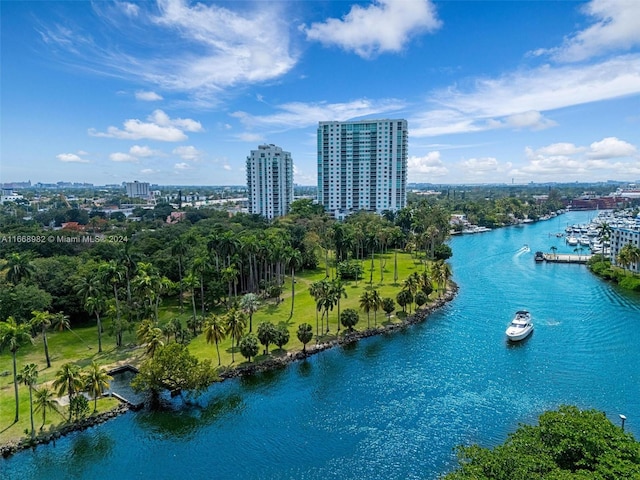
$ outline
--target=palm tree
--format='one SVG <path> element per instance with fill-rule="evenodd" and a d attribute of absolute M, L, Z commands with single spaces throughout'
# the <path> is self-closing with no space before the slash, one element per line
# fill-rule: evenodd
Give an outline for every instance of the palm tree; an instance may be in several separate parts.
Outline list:
<path fill-rule="evenodd" d="M 199 280 L 201 307 L 201 314 L 203 318 L 205 315 L 204 288 L 204 282 L 205 273 L 211 269 L 211 265 L 209 261 L 210 257 L 205 251 L 197 256 L 193 261 L 191 268 L 193 276 L 198 276 Z"/>
<path fill-rule="evenodd" d="M 318 312 L 322 309 L 321 304 L 319 300 L 320 296 L 321 284 L 323 282 L 319 281 L 311 284 L 309 291 L 310 295 L 314 298 L 316 305 L 316 339 L 319 335 L 319 321 Z"/>
<path fill-rule="evenodd" d="M 222 278 L 222 281 L 227 282 L 228 288 L 228 305 L 232 304 L 231 303 L 232 291 L 232 287 L 237 283 L 237 279 L 239 272 L 235 265 L 230 265 L 222 270 L 221 274 Z"/>
<path fill-rule="evenodd" d="M 188 251 L 188 243 L 186 242 L 184 237 L 179 237 L 171 246 L 171 255 L 178 258 L 178 263 L 179 283 L 180 289 L 179 300 L 180 310 L 182 313 L 183 309 L 183 278 L 184 258 Z"/>
<path fill-rule="evenodd" d="M 300 252 L 288 246 L 285 250 L 286 261 L 291 271 L 291 308 L 289 316 L 289 320 L 293 317 L 295 294 L 295 271 L 302 266 L 302 256 Z"/>
<path fill-rule="evenodd" d="M 403 289 L 408 290 L 411 294 L 412 298 L 409 307 L 409 314 L 411 310 L 411 303 L 413 300 L 421 282 L 420 276 L 417 272 L 413 272 L 403 283 Z"/>
<path fill-rule="evenodd" d="M 30 412 L 31 432 L 31 438 L 33 439 L 35 436 L 34 420 L 33 397 L 33 388 L 37 380 L 38 374 L 37 365 L 33 363 L 24 365 L 22 370 L 17 377 L 18 381 L 29 387 Z"/>
<path fill-rule="evenodd" d="M 598 227 L 598 234 L 597 238 L 599 239 L 603 246 L 603 252 L 605 251 L 604 248 L 605 244 L 609 241 L 611 236 L 612 230 L 611 226 L 606 222 L 602 222 Z"/>
<path fill-rule="evenodd" d="M 29 254 L 11 253 L 8 258 L 5 266 L 7 267 L 6 280 L 14 285 L 25 279 L 29 279 L 34 272 L 34 268 L 31 262 L 31 257 Z"/>
<path fill-rule="evenodd" d="M 342 297 L 347 298 L 347 293 L 345 287 L 340 278 L 335 278 L 331 283 L 331 289 L 334 300 L 335 299 L 337 307 L 337 311 L 338 319 L 340 318 L 340 302 Z M 337 330 L 339 333 L 340 329 L 340 321 L 338 321 L 338 325 Z"/>
<path fill-rule="evenodd" d="M 634 265 L 637 271 L 637 264 L 640 260 L 640 249 L 632 244 L 627 242 L 620 250 L 616 260 L 618 264 L 622 266 L 624 271 L 632 266 L 630 265 Z"/>
<path fill-rule="evenodd" d="M 219 348 L 219 343 L 226 338 L 224 322 L 218 315 L 212 314 L 207 317 L 204 329 L 205 340 L 208 344 L 215 343 L 218 359 L 218 365 L 221 365 L 221 360 Z"/>
<path fill-rule="evenodd" d="M 226 324 L 225 333 L 231 337 L 232 343 L 231 347 L 232 359 L 232 363 L 235 361 L 234 356 L 234 341 L 237 342 L 243 335 L 246 324 L 246 317 L 242 311 L 234 308 L 228 312 L 225 318 Z"/>
<path fill-rule="evenodd" d="M 313 330 L 311 325 L 307 323 L 303 323 L 298 326 L 297 335 L 298 340 L 303 343 L 303 353 L 306 353 L 306 344 L 312 340 L 313 336 Z"/>
<path fill-rule="evenodd" d="M 138 265 L 138 270 L 136 275 L 132 282 L 136 298 L 141 299 L 142 311 L 143 312 L 137 311 L 138 317 L 141 313 L 145 317 L 151 314 L 152 309 L 155 304 L 156 290 L 156 285 L 160 278 L 156 270 L 152 264 L 148 262 L 140 262 Z M 156 324 L 158 319 L 156 315 Z"/>
<path fill-rule="evenodd" d="M 260 305 L 259 299 L 257 295 L 253 293 L 247 293 L 241 298 L 240 303 L 240 307 L 245 314 L 249 315 L 249 333 L 253 332 L 252 331 L 252 318 L 253 314 L 257 311 Z"/>
<path fill-rule="evenodd" d="M 183 278 L 184 285 L 190 290 L 191 294 L 192 310 L 193 320 L 195 323 L 197 314 L 196 312 L 195 289 L 199 287 L 200 282 L 197 276 L 193 273 L 189 273 L 186 277 Z"/>
<path fill-rule="evenodd" d="M 0 322 L 0 349 L 8 348 L 12 355 L 15 399 L 15 416 L 14 423 L 17 423 L 19 419 L 19 406 L 18 383 L 18 374 L 17 369 L 16 354 L 21 346 L 33 341 L 30 332 L 30 327 L 26 324 L 18 324 L 14 318 L 10 315 L 5 322 Z"/>
<path fill-rule="evenodd" d="M 104 368 L 100 366 L 93 360 L 85 376 L 85 387 L 94 400 L 94 413 L 97 413 L 97 398 L 102 395 L 104 390 L 105 389 L 109 388 L 110 382 L 113 378 L 108 374 Z"/>
<path fill-rule="evenodd" d="M 101 343 L 102 328 L 100 314 L 105 310 L 105 297 L 101 287 L 102 285 L 102 280 L 100 274 L 88 274 L 81 278 L 79 282 L 76 286 L 76 290 L 79 296 L 83 299 L 85 310 L 91 315 L 95 315 L 97 320 L 98 334 L 98 339 L 99 347 L 98 352 L 102 353 L 102 341 Z"/>
<path fill-rule="evenodd" d="M 558 250 L 556 246 L 552 246 L 550 249 L 554 255 L 557 260 L 557 256 L 556 254 L 557 250 Z"/>
<path fill-rule="evenodd" d="M 102 343 L 101 339 L 102 335 L 102 327 L 100 314 L 104 311 L 106 305 L 104 296 L 100 293 L 96 292 L 96 295 L 94 296 L 87 297 L 85 301 L 85 308 L 89 314 L 92 314 L 96 316 L 98 333 L 98 352 L 101 353 L 102 351 Z"/>
<path fill-rule="evenodd" d="M 432 267 L 432 273 L 437 284 L 438 284 L 439 296 L 446 291 L 448 282 L 451 275 L 451 270 L 449 265 L 442 260 L 438 260 Z"/>
<path fill-rule="evenodd" d="M 160 328 L 154 326 L 154 324 L 149 320 L 144 320 L 139 326 L 136 332 L 138 340 L 146 345 L 145 352 L 149 357 L 153 357 L 158 349 L 165 345 L 162 339 L 164 334 Z"/>
<path fill-rule="evenodd" d="M 319 296 L 318 300 L 323 310 L 323 313 L 321 317 L 321 323 L 326 314 L 327 328 L 325 333 L 329 333 L 330 330 L 329 325 L 329 310 L 332 310 L 334 306 L 337 302 L 337 299 L 331 283 L 327 280 L 322 280 L 320 283 L 320 287 Z"/>
<path fill-rule="evenodd" d="M 70 402 L 77 393 L 81 391 L 84 385 L 80 369 L 76 364 L 66 363 L 58 371 L 52 385 L 56 389 L 59 396 L 67 395 Z M 69 421 L 71 421 L 71 416 L 72 412 L 70 408 L 69 413 Z"/>
<path fill-rule="evenodd" d="M 93 348 L 85 342 L 84 339 L 73 331 L 70 326 L 70 321 L 68 316 L 61 313 L 57 313 L 52 315 L 52 328 L 60 332 L 67 330 L 75 336 L 89 349 Z"/>
<path fill-rule="evenodd" d="M 367 328 L 370 328 L 370 311 L 373 310 L 373 299 L 372 292 L 368 291 L 364 291 L 361 295 L 359 299 L 360 310 L 361 309 L 367 314 L 368 326 Z"/>
<path fill-rule="evenodd" d="M 406 312 L 406 306 L 410 304 L 413 300 L 413 296 L 409 290 L 405 288 L 404 288 L 397 294 L 396 299 L 397 303 L 402 307 L 403 312 Z"/>
<path fill-rule="evenodd" d="M 46 311 L 32 311 L 32 315 L 31 324 L 34 328 L 40 328 L 42 334 L 44 346 L 44 350 L 46 359 L 47 368 L 51 367 L 51 365 L 48 347 L 48 341 L 46 333 L 49 326 L 51 326 L 54 315 Z"/>
<path fill-rule="evenodd" d="M 120 307 L 118 291 L 124 276 L 122 265 L 114 260 L 108 262 L 104 262 L 99 265 L 98 270 L 100 272 L 102 279 L 112 286 L 115 303 L 117 320 L 120 320 Z"/>
<path fill-rule="evenodd" d="M 34 412 L 37 413 L 42 411 L 42 417 L 43 421 L 40 429 L 41 431 L 46 422 L 46 416 L 47 410 L 52 410 L 56 412 L 61 415 L 59 408 L 59 405 L 55 399 L 55 395 L 53 391 L 46 387 L 42 387 L 36 390 L 35 399 L 35 407 Z"/>
<path fill-rule="evenodd" d="M 371 297 L 371 303 L 372 309 L 374 313 L 374 326 L 377 326 L 377 312 L 382 306 L 382 300 L 377 290 L 374 290 L 370 293 Z"/>

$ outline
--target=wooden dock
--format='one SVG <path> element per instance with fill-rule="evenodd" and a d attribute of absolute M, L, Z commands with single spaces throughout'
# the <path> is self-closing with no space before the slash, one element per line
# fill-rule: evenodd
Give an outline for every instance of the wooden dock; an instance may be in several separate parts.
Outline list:
<path fill-rule="evenodd" d="M 545 262 L 556 263 L 586 264 L 589 259 L 591 258 L 591 254 L 580 255 L 574 254 L 563 254 L 545 253 L 543 254 Z"/>

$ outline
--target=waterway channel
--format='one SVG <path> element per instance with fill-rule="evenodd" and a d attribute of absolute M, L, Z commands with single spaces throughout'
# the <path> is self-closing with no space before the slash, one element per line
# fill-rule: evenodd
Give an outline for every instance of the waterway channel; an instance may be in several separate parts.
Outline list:
<path fill-rule="evenodd" d="M 522 422 L 534 422 L 540 413 L 564 403 L 602 410 L 616 424 L 621 413 L 627 416 L 626 428 L 640 438 L 640 297 L 597 279 L 582 265 L 534 263 L 535 250 L 574 252 L 554 235 L 569 224 L 586 222 L 595 212 L 574 212 L 543 222 L 451 239 L 453 276 L 460 288 L 458 296 L 424 323 L 393 334 L 366 339 L 351 347 L 332 349 L 279 371 L 216 385 L 189 406 L 176 401 L 176 409 L 159 413 L 131 412 L 106 423 L 0 461 L 0 477 L 7 480 L 116 478 L 123 479 L 434 479 L 455 466 L 454 446 L 476 442 L 486 447 L 498 444 Z M 503 333 L 516 309 L 530 309 L 535 323 L 535 333 L 521 344 L 507 345 Z"/>

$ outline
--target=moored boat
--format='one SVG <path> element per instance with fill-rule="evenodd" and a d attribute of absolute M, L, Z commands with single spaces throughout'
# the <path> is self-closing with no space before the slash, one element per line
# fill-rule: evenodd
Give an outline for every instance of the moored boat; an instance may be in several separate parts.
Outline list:
<path fill-rule="evenodd" d="M 521 341 L 531 334 L 533 330 L 533 324 L 531 320 L 531 316 L 529 312 L 525 310 L 518 310 L 505 332 L 509 341 Z"/>

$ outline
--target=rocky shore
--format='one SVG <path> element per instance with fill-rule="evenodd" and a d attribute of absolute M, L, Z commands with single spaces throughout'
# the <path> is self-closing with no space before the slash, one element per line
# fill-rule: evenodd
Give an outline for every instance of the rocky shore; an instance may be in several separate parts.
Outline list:
<path fill-rule="evenodd" d="M 379 326 L 360 331 L 349 332 L 341 338 L 326 342 L 308 346 L 305 353 L 301 351 L 289 353 L 285 356 L 273 358 L 256 364 L 250 364 L 228 369 L 219 374 L 222 380 L 252 375 L 258 373 L 285 367 L 292 362 L 300 360 L 337 346 L 353 343 L 368 337 L 393 332 L 424 321 L 433 311 L 441 307 L 454 298 L 458 291 L 457 285 L 452 284 L 450 288 L 442 297 L 438 297 L 434 302 L 406 317 L 402 322 Z M 45 434 L 37 435 L 34 439 L 26 438 L 19 441 L 13 441 L 0 446 L 0 457 L 7 458 L 19 451 L 35 447 L 40 444 L 47 444 L 55 441 L 65 435 L 75 432 L 84 430 L 104 422 L 128 411 L 130 407 L 124 403 L 111 410 L 64 426 L 58 430 Z"/>
<path fill-rule="evenodd" d="M 365 330 L 349 332 L 342 337 L 331 341 L 307 346 L 306 352 L 301 351 L 289 353 L 285 356 L 272 358 L 262 362 L 245 365 L 223 371 L 219 376 L 223 379 L 241 377 L 284 367 L 294 361 L 298 361 L 328 349 L 338 346 L 353 343 L 365 338 L 407 328 L 409 326 L 423 322 L 433 311 L 441 307 L 454 298 L 458 290 L 457 285 L 452 284 L 450 288 L 443 296 L 438 298 L 432 303 L 406 317 L 402 322 L 374 327 Z"/>
<path fill-rule="evenodd" d="M 67 425 L 57 430 L 43 434 L 37 435 L 34 439 L 26 438 L 19 441 L 13 441 L 1 446 L 0 447 L 0 456 L 6 458 L 19 451 L 35 447 L 40 444 L 47 444 L 51 442 L 55 443 L 56 440 L 64 436 L 77 431 L 82 431 L 107 421 L 128 411 L 129 407 L 125 404 L 121 404 L 109 411 L 88 417 L 76 422 Z"/>

